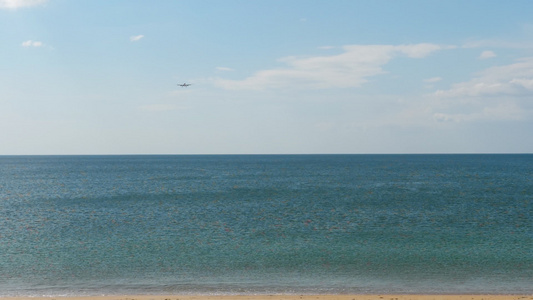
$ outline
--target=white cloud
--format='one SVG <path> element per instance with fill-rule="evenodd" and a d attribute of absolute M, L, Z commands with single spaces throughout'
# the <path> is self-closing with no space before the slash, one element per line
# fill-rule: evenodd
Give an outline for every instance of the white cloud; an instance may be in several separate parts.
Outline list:
<path fill-rule="evenodd" d="M 531 78 L 520 78 L 516 79 L 512 79 L 509 84 L 513 84 L 520 87 L 524 88 L 529 91 L 533 91 L 533 79 Z"/>
<path fill-rule="evenodd" d="M 432 113 L 435 121 L 444 122 L 464 122 L 506 120 L 525 120 L 533 118 L 533 107 L 530 99 L 533 95 L 533 57 L 523 59 L 511 64 L 489 68 L 479 73 L 470 80 L 452 85 L 450 89 L 437 91 L 433 94 Z"/>
<path fill-rule="evenodd" d="M 455 84 L 448 90 L 440 90 L 434 93 L 438 97 L 469 97 L 492 96 L 504 95 L 521 96 L 533 96 L 533 57 L 520 60 L 513 64 L 489 68 L 478 74 L 478 76 L 469 81 Z"/>
<path fill-rule="evenodd" d="M 480 54 L 479 59 L 486 59 L 496 57 L 496 54 L 492 51 L 484 51 Z"/>
<path fill-rule="evenodd" d="M 130 37 L 130 41 L 135 42 L 140 40 L 145 37 L 143 36 L 145 35 L 138 35 L 136 36 L 132 36 Z"/>
<path fill-rule="evenodd" d="M 216 79 L 214 84 L 222 88 L 233 90 L 247 89 L 258 90 L 272 88 L 294 87 L 299 88 L 341 88 L 358 87 L 367 82 L 366 78 L 386 73 L 381 67 L 386 64 L 393 58 L 402 55 L 412 58 L 422 58 L 433 52 L 445 48 L 434 44 L 414 44 L 412 45 L 349 45 L 341 48 L 345 51 L 339 55 L 307 57 L 286 57 L 279 60 L 288 66 L 284 68 L 258 71 L 253 75 L 242 80 L 236 80 Z"/>
<path fill-rule="evenodd" d="M 24 47 L 40 47 L 44 45 L 42 42 L 38 41 L 35 41 L 30 40 L 23 42 L 21 45 Z"/>
<path fill-rule="evenodd" d="M 47 2 L 47 0 L 0 0 L 0 9 L 15 9 L 23 7 L 29 7 L 38 5 L 43 4 Z"/>

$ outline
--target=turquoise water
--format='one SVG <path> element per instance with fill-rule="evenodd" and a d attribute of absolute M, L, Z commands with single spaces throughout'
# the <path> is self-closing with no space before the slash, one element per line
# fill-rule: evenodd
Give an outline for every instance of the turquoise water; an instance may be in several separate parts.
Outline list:
<path fill-rule="evenodd" d="M 237 156 L 0 156 L 0 296 L 200 293 L 204 294 L 269 293 L 533 293 L 533 155 L 345 155 Z"/>

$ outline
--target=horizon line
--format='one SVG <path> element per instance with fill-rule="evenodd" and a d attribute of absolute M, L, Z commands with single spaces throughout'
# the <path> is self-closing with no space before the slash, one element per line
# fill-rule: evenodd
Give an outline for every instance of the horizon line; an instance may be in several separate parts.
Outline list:
<path fill-rule="evenodd" d="M 323 156 L 331 155 L 329 156 L 338 155 L 531 155 L 533 152 L 424 152 L 416 153 L 418 152 L 406 153 L 388 153 L 382 152 L 384 153 L 200 153 L 196 154 L 192 153 L 184 153 L 180 154 L 176 153 L 170 153 L 166 154 L 162 153 L 144 154 L 127 153 L 121 154 L 42 154 L 0 154 L 0 157 L 27 156 L 318 156 L 325 155 Z"/>

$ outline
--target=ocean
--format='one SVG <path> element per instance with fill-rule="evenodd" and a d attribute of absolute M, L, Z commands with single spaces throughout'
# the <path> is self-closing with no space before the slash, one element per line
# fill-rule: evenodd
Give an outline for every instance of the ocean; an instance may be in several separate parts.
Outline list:
<path fill-rule="evenodd" d="M 456 293 L 533 294 L 533 155 L 274 155 L 76 156 L 0 156 L 0 296 L 112 295 L 117 294 L 237 294 Z"/>

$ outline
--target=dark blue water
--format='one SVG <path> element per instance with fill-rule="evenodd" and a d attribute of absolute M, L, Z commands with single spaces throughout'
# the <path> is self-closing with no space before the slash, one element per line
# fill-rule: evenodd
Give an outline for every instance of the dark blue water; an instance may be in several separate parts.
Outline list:
<path fill-rule="evenodd" d="M 0 295 L 56 295 L 207 293 L 498 293 L 533 293 L 533 155 L 297 155 L 285 156 L 0 156 Z"/>

